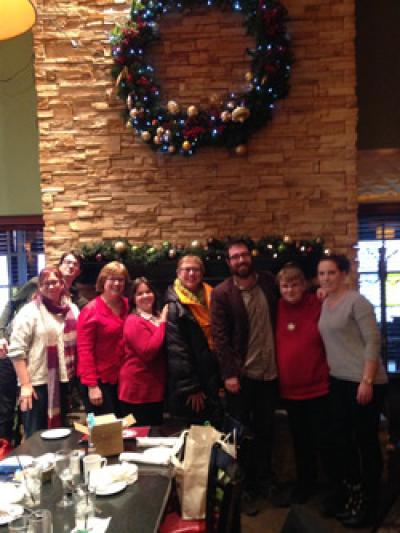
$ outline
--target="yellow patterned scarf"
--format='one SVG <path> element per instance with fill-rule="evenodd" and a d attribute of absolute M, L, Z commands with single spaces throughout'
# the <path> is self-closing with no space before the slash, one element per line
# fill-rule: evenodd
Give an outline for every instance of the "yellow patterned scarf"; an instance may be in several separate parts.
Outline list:
<path fill-rule="evenodd" d="M 202 283 L 200 290 L 196 294 L 184 287 L 180 280 L 176 278 L 173 288 L 178 297 L 179 301 L 184 305 L 188 306 L 191 312 L 201 328 L 206 337 L 210 350 L 213 346 L 211 335 L 211 327 L 209 311 L 212 287 L 206 283 Z"/>

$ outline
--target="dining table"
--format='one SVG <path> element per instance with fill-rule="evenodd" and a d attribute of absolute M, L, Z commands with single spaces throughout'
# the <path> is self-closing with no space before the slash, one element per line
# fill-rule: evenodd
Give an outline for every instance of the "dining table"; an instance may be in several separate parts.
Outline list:
<path fill-rule="evenodd" d="M 157 532 L 161 523 L 171 490 L 173 477 L 173 466 L 138 464 L 138 479 L 121 492 L 117 494 L 105 496 L 95 496 L 96 517 L 103 518 L 112 517 L 106 533 L 150 533 Z M 57 502 L 62 498 L 62 487 L 60 481 L 53 471 L 51 479 L 42 484 L 40 508 L 49 509 L 52 514 L 54 533 L 71 532 L 75 526 L 74 505 L 63 508 L 58 507 Z M 41 438 L 41 432 L 35 433 L 12 451 L 10 455 L 38 457 L 47 453 L 54 453 L 60 450 L 70 450 L 81 449 L 87 454 L 87 446 L 80 443 L 82 434 L 72 429 L 70 434 L 63 438 L 52 440 Z M 163 426 L 150 428 L 149 436 L 159 437 L 179 435 L 178 427 L 167 423 Z M 124 440 L 124 451 L 137 451 L 135 439 Z M 119 455 L 106 458 L 109 465 L 119 463 Z M 0 531 L 7 530 L 7 526 L 0 526 Z"/>

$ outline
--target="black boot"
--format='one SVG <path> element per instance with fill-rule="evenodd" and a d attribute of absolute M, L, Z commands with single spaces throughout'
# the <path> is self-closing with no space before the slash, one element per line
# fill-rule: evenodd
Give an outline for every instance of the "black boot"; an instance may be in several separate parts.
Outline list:
<path fill-rule="evenodd" d="M 345 520 L 351 517 L 359 508 L 362 495 L 361 484 L 352 484 L 345 481 L 344 485 L 347 496 L 344 504 L 335 514 L 336 518 L 341 521 Z"/>
<path fill-rule="evenodd" d="M 362 492 L 361 493 L 357 505 L 352 508 L 350 515 L 342 520 L 343 526 L 351 528 L 365 528 L 369 527 L 373 525 L 376 519 L 377 513 L 377 505 L 373 502 L 367 500 Z"/>

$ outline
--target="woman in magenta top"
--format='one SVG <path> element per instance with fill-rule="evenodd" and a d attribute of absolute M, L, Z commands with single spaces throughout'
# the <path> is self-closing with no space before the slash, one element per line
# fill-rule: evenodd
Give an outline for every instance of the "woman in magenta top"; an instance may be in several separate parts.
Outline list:
<path fill-rule="evenodd" d="M 164 307 L 159 315 L 156 311 L 156 298 L 154 290 L 146 278 L 140 277 L 133 282 L 133 301 L 135 312 L 127 318 L 124 328 L 124 335 L 125 353 L 119 376 L 119 385 L 118 394 L 123 416 L 131 413 L 135 416 L 137 425 L 161 425 L 163 420 L 163 403 L 165 394 L 166 378 L 166 361 L 163 348 L 168 307 Z"/>
<path fill-rule="evenodd" d="M 125 287 L 128 281 L 128 272 L 122 263 L 115 261 L 104 266 L 98 276 L 96 283 L 96 291 L 101 294 L 84 307 L 79 315 L 77 332 L 78 354 L 78 363 L 77 372 L 82 388 L 82 395 L 86 412 L 92 412 L 96 415 L 114 413 L 116 417 L 120 415 L 117 391 L 117 383 L 123 355 L 123 326 L 128 313 L 128 300 L 124 296 Z"/>
<path fill-rule="evenodd" d="M 277 277 L 281 294 L 278 308 L 276 334 L 277 358 L 281 396 L 288 413 L 288 418 L 293 440 L 296 466 L 297 482 L 292 497 L 292 503 L 305 503 L 314 490 L 317 474 L 318 453 L 320 453 L 324 468 L 332 481 L 333 473 L 330 472 L 331 454 L 330 442 L 328 437 L 329 419 L 328 393 L 329 387 L 329 372 L 322 340 L 319 333 L 318 324 L 321 308 L 321 304 L 315 295 L 307 292 L 304 275 L 300 268 L 293 264 L 289 264 L 282 268 Z"/>

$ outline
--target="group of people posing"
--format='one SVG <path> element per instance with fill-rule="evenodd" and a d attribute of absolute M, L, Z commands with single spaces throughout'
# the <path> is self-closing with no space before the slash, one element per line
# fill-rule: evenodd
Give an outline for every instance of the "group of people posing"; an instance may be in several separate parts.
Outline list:
<path fill-rule="evenodd" d="M 205 267 L 200 257 L 188 254 L 178 261 L 175 282 L 168 289 L 161 308 L 151 282 L 143 277 L 133 280 L 130 300 L 125 295 L 130 282 L 126 267 L 115 260 L 102 268 L 96 282 L 97 297 L 84 305 L 70 288 L 80 271 L 80 257 L 72 252 L 63 255 L 58 268 L 43 268 L 34 286 L 33 298 L 15 314 L 9 341 L 0 340 L 0 354 L 9 356 L 0 360 L 0 404 L 6 388 L 12 387 L 12 363 L 18 380 L 20 409 L 25 436 L 29 436 L 36 430 L 63 425 L 68 405 L 68 392 L 76 377 L 86 411 L 98 414 L 134 415 L 138 425 L 161 425 L 165 411 L 186 423 L 210 423 L 222 429 L 227 416 L 248 431 L 249 445 L 243 460 L 245 475 L 245 495 L 253 504 L 261 496 L 270 496 L 275 483 L 272 462 L 275 411 L 280 400 L 286 409 L 293 439 L 297 478 L 290 501 L 303 503 L 314 494 L 317 484 L 319 459 L 332 489 L 324 506 L 325 512 L 336 515 L 347 527 L 358 527 L 372 523 L 377 510 L 382 461 L 378 432 L 387 378 L 380 356 L 380 337 L 372 305 L 346 283 L 351 264 L 345 256 L 332 255 L 322 258 L 318 266 L 319 292 L 310 291 L 301 268 L 293 264 L 284 265 L 275 279 L 270 273 L 254 271 L 251 251 L 246 241 L 239 239 L 228 242 L 225 257 L 232 275 L 214 288 L 203 281 Z M 5 419 L 0 410 L 0 432 Z"/>

